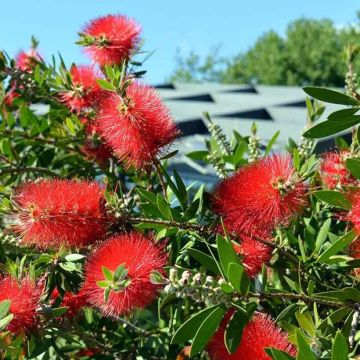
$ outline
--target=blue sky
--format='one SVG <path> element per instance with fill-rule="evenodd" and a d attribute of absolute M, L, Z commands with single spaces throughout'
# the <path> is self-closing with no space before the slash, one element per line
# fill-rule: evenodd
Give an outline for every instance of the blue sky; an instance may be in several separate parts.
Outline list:
<path fill-rule="evenodd" d="M 46 58 L 60 51 L 67 62 L 89 62 L 79 47 L 74 44 L 77 34 L 88 19 L 110 13 L 122 13 L 134 18 L 142 24 L 146 50 L 156 50 L 146 64 L 148 82 L 161 83 L 174 70 L 176 49 L 178 48 L 185 54 L 193 49 L 200 54 L 207 54 L 212 47 L 221 44 L 221 55 L 233 55 L 248 48 L 263 32 L 272 29 L 284 34 L 286 26 L 291 20 L 303 16 L 319 18 L 328 17 L 340 26 L 356 21 L 356 10 L 360 9 L 359 1 L 349 0 L 260 0 L 255 1 L 243 0 L 183 0 L 179 1 L 169 0 L 28 0 L 2 0 L 0 19 L 0 47 L 13 56 L 21 49 L 28 49 L 31 34 L 40 39 L 40 52 Z"/>

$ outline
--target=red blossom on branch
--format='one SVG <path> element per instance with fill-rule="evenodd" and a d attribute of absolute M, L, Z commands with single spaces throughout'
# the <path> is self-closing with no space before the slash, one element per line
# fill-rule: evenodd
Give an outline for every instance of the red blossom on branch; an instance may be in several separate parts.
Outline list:
<path fill-rule="evenodd" d="M 75 111 L 79 113 L 89 108 L 95 108 L 101 96 L 102 91 L 96 80 L 101 76 L 95 72 L 93 66 L 84 66 L 86 65 L 78 66 L 75 65 L 71 67 L 70 72 L 72 80 L 72 89 L 61 93 L 60 96 L 61 101 L 73 111 Z"/>
<path fill-rule="evenodd" d="M 13 333 L 17 334 L 21 332 L 27 332 L 34 329 L 37 325 L 36 310 L 39 305 L 42 292 L 42 287 L 38 287 L 35 283 L 28 278 L 25 278 L 19 282 L 14 278 L 10 276 L 0 278 L 0 302 L 4 300 L 10 300 L 11 302 L 9 313 L 13 314 L 13 318 L 7 326 L 7 330 Z"/>
<path fill-rule="evenodd" d="M 346 219 L 352 223 L 353 227 L 354 230 L 357 235 L 360 236 L 360 190 L 356 190 L 347 195 L 347 199 L 349 200 L 351 204 L 351 208 L 347 215 L 343 217 L 342 216 L 340 217 Z"/>
<path fill-rule="evenodd" d="M 156 245 L 152 237 L 147 237 L 135 232 L 131 232 L 133 233 L 120 235 L 114 237 L 100 246 L 92 255 L 87 264 L 85 270 L 85 280 L 83 288 L 89 304 L 100 309 L 103 314 L 107 316 L 118 316 L 137 308 L 144 308 L 152 302 L 157 294 L 158 286 L 153 284 L 150 280 L 150 274 L 154 271 L 162 272 L 167 261 L 167 257 L 162 246 Z M 104 295 L 104 289 L 98 286 L 97 282 L 104 280 L 103 267 L 107 267 L 110 271 L 114 271 L 122 264 L 128 272 L 127 277 L 129 284 L 124 288 L 118 291 L 111 290 L 108 298 L 105 302 Z"/>
<path fill-rule="evenodd" d="M 41 60 L 41 58 L 39 54 L 35 49 L 32 49 L 27 52 L 23 51 L 21 51 L 16 57 L 16 67 L 25 72 L 31 72 Z"/>
<path fill-rule="evenodd" d="M 133 166 L 139 168 L 151 162 L 160 154 L 164 147 L 172 143 L 175 138 L 180 134 L 168 109 L 160 98 L 156 90 L 149 86 L 134 81 L 126 88 L 126 96 L 123 98 L 114 93 L 110 93 L 101 100 L 97 120 L 102 137 L 112 149 L 115 156 L 125 163 L 128 167 Z"/>
<path fill-rule="evenodd" d="M 97 182 L 69 180 L 42 180 L 38 182 L 29 182 L 19 187 L 15 192 L 14 201 L 18 209 L 14 215 L 15 220 L 14 231 L 20 234 L 22 243 L 29 245 L 34 245 L 41 248 L 58 247 L 62 245 L 79 247 L 90 244 L 102 239 L 106 232 L 106 218 L 104 214 L 104 208 L 103 190 Z"/>
<path fill-rule="evenodd" d="M 94 61 L 98 63 L 100 66 L 107 65 L 113 65 L 120 64 L 131 56 L 136 49 L 140 41 L 140 37 L 141 27 L 134 20 L 122 15 L 107 15 L 109 16 L 98 17 L 85 26 L 83 33 L 93 38 L 94 40 L 94 44 L 87 46 L 86 51 Z"/>
<path fill-rule="evenodd" d="M 84 146 L 81 147 L 80 150 L 86 157 L 88 160 L 92 160 L 98 163 L 100 167 L 105 168 L 108 163 L 109 160 L 112 156 L 111 152 L 107 145 L 99 141 L 100 140 L 95 141 L 92 139 L 87 139 L 85 142 Z"/>
<path fill-rule="evenodd" d="M 243 167 L 230 177 L 219 183 L 214 192 L 212 198 L 213 210 L 219 215 L 223 217 L 226 228 L 241 237 L 242 234 L 268 238 L 276 226 L 288 224 L 293 217 L 300 213 L 306 204 L 306 185 L 297 178 L 290 155 L 276 155 L 265 157 L 256 162 Z"/>
<path fill-rule="evenodd" d="M 287 334 L 280 329 L 269 316 L 261 313 L 256 313 L 250 321 L 244 328 L 240 344 L 235 353 L 229 354 L 224 344 L 224 334 L 228 320 L 230 319 L 232 312 L 228 313 L 220 327 L 214 335 L 207 347 L 208 352 L 212 360 L 269 360 L 272 358 L 263 350 L 268 347 L 273 347 L 279 350 L 284 351 L 292 355 L 296 355 L 296 350 L 289 342 Z"/>
<path fill-rule="evenodd" d="M 235 244 L 234 247 L 235 251 L 242 257 L 242 261 L 245 268 L 246 272 L 249 277 L 253 277 L 257 275 L 261 270 L 263 265 L 269 262 L 271 258 L 272 249 L 268 246 L 247 236 L 241 235 L 241 244 Z"/>
<path fill-rule="evenodd" d="M 65 293 L 59 306 L 62 307 L 68 307 L 68 309 L 64 315 L 65 317 L 70 318 L 74 318 L 78 316 L 81 309 L 87 305 L 87 301 L 86 296 L 82 290 L 79 291 L 79 292 L 75 294 L 68 292 Z M 51 298 L 55 301 L 60 295 L 57 289 L 55 288 L 51 296 Z"/>
<path fill-rule="evenodd" d="M 344 186 L 352 184 L 355 184 L 356 181 L 349 172 L 346 167 L 346 158 L 351 156 L 348 151 L 342 151 L 340 152 L 330 152 L 325 154 L 321 163 L 320 168 L 320 174 L 323 184 L 329 189 L 333 189 L 339 186 Z"/>

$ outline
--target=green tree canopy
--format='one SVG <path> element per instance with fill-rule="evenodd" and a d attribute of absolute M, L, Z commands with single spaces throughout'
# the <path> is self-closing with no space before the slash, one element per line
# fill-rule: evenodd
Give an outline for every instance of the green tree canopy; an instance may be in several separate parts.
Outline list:
<path fill-rule="evenodd" d="M 314 19 L 301 18 L 289 23 L 284 37 L 273 31 L 269 31 L 264 34 L 246 51 L 226 59 L 219 56 L 218 52 L 212 52 L 204 58 L 193 52 L 186 59 L 178 55 L 176 69 L 170 77 L 170 81 L 214 81 L 224 83 L 249 83 L 253 82 L 274 85 L 309 85 L 344 86 L 344 74 L 346 70 L 346 63 L 343 49 L 349 44 L 360 45 L 360 36 L 359 23 L 339 28 L 329 19 L 314 20 Z"/>

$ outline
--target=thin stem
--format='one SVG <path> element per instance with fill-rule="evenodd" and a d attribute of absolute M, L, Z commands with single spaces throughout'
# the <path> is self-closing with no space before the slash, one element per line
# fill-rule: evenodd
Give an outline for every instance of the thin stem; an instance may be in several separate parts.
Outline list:
<path fill-rule="evenodd" d="M 163 220 L 148 218 L 128 217 L 127 221 L 133 224 L 146 223 L 166 226 L 170 227 L 174 227 L 185 230 L 193 231 L 198 233 L 201 235 L 210 235 L 214 233 L 209 227 L 203 226 L 196 224 L 184 223 L 171 220 Z M 255 236 L 251 236 L 254 240 L 262 243 L 274 249 L 276 249 L 282 254 L 290 259 L 293 262 L 299 263 L 297 257 L 295 253 L 291 252 L 287 249 L 280 247 L 274 243 L 260 238 Z"/>
<path fill-rule="evenodd" d="M 167 198 L 167 186 L 163 177 L 159 160 L 155 158 L 153 162 L 155 169 L 156 172 L 158 176 L 163 192 L 165 199 Z"/>
<path fill-rule="evenodd" d="M 3 174 L 7 174 L 7 173 L 11 174 L 16 173 L 24 173 L 31 172 L 38 173 L 55 177 L 58 177 L 59 175 L 51 170 L 45 168 L 35 167 L 18 167 L 14 168 L 6 168 L 0 169 L 0 173 Z"/>
<path fill-rule="evenodd" d="M 196 224 L 184 223 L 179 222 L 171 220 L 165 220 L 149 218 L 131 217 L 127 217 L 126 219 L 129 223 L 133 224 L 146 223 L 158 225 L 162 225 L 170 227 L 176 227 L 180 229 L 193 231 L 197 232 L 201 234 L 210 234 L 209 230 L 202 226 Z"/>
<path fill-rule="evenodd" d="M 261 301 L 262 300 L 278 298 L 303 301 L 305 303 L 316 303 L 333 307 L 341 308 L 346 307 L 353 308 L 357 308 L 358 305 L 354 303 L 344 303 L 312 297 L 307 295 L 301 294 L 297 294 L 278 292 L 271 293 L 249 293 L 246 299 L 253 298 L 257 298 Z"/>

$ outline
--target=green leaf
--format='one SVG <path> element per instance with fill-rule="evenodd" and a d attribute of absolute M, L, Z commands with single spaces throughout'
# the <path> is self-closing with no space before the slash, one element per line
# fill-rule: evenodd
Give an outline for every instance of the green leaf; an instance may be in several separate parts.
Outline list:
<path fill-rule="evenodd" d="M 69 308 L 69 307 L 64 306 L 66 307 L 64 307 L 52 308 L 52 311 L 51 316 L 54 318 L 59 317 L 65 313 L 66 313 Z"/>
<path fill-rule="evenodd" d="M 208 151 L 193 151 L 195 152 L 191 152 L 187 154 L 186 155 L 186 156 L 193 160 L 205 160 L 209 153 Z"/>
<path fill-rule="evenodd" d="M 348 358 L 348 347 L 347 342 L 345 338 L 339 330 L 336 334 L 333 344 L 332 349 L 332 355 L 331 360 L 347 360 Z"/>
<path fill-rule="evenodd" d="M 128 275 L 128 271 L 125 267 L 125 266 L 124 262 L 123 264 L 119 265 L 116 269 L 113 275 L 113 281 L 116 282 L 120 280 L 122 280 Z"/>
<path fill-rule="evenodd" d="M 156 195 L 153 193 L 146 190 L 137 188 L 136 190 L 141 198 L 141 199 L 149 202 L 155 205 L 156 203 Z"/>
<path fill-rule="evenodd" d="M 331 223 L 331 219 L 327 219 L 323 224 L 318 233 L 315 244 L 315 251 L 318 252 L 327 238 L 329 231 Z"/>
<path fill-rule="evenodd" d="M 113 85 L 109 82 L 103 79 L 98 79 L 96 80 L 100 87 L 105 90 L 112 91 L 116 91 L 116 89 L 114 85 Z"/>
<path fill-rule="evenodd" d="M 228 269 L 230 263 L 235 263 L 241 265 L 240 263 L 239 256 L 238 256 L 233 248 L 233 246 L 229 240 L 218 234 L 216 238 L 218 251 L 221 265 L 225 274 L 227 274 Z"/>
<path fill-rule="evenodd" d="M 76 135 L 76 131 L 75 126 L 71 118 L 69 117 L 68 116 L 65 120 L 65 123 L 71 135 Z"/>
<path fill-rule="evenodd" d="M 106 280 L 113 282 L 114 276 L 113 272 L 111 270 L 104 266 L 102 266 L 102 272 Z"/>
<path fill-rule="evenodd" d="M 296 314 L 295 315 L 298 322 L 301 327 L 309 336 L 314 337 L 316 336 L 315 325 L 312 317 L 310 312 L 300 313 L 302 312 L 296 312 Z"/>
<path fill-rule="evenodd" d="M 351 208 L 351 204 L 349 200 L 341 193 L 337 191 L 323 190 L 319 191 L 314 192 L 314 195 L 319 199 L 333 206 L 334 206 L 349 210 Z"/>
<path fill-rule="evenodd" d="M 104 289 L 108 288 L 111 283 L 110 283 L 106 280 L 98 280 L 100 281 L 96 281 L 97 286 L 103 289 Z"/>
<path fill-rule="evenodd" d="M 285 308 L 277 317 L 276 320 L 276 322 L 281 322 L 279 321 L 285 320 L 293 314 L 298 306 L 297 304 L 291 304 Z"/>
<path fill-rule="evenodd" d="M 180 150 L 175 150 L 161 157 L 160 160 L 163 160 L 168 159 L 176 155 L 179 151 Z"/>
<path fill-rule="evenodd" d="M 287 353 L 276 349 L 274 348 L 265 348 L 265 352 L 275 360 L 293 360 L 294 358 Z"/>
<path fill-rule="evenodd" d="M 193 341 L 190 353 L 190 358 L 200 353 L 205 347 L 217 329 L 226 311 L 223 307 L 216 307 L 205 319 L 201 324 L 196 333 Z"/>
<path fill-rule="evenodd" d="M 346 316 L 348 316 L 352 309 L 344 307 L 336 310 L 331 313 L 326 319 L 322 321 L 318 327 L 319 330 L 323 330 L 326 329 L 327 326 L 332 326 L 338 322 L 342 321 Z"/>
<path fill-rule="evenodd" d="M 104 302 L 107 302 L 110 294 L 111 288 L 109 287 L 107 287 L 104 292 Z"/>
<path fill-rule="evenodd" d="M 234 353 L 237 349 L 241 341 L 243 330 L 248 320 L 242 311 L 236 311 L 232 316 L 226 327 L 224 337 L 225 341 L 225 345 L 227 349 L 230 354 Z"/>
<path fill-rule="evenodd" d="M 300 331 L 296 331 L 296 341 L 298 346 L 297 348 L 298 350 L 296 360 L 317 360 L 316 356 L 315 355 L 308 344 L 307 343 L 304 338 Z"/>
<path fill-rule="evenodd" d="M 268 155 L 270 152 L 279 135 L 280 135 L 280 131 L 277 131 L 272 137 L 269 141 L 266 147 L 265 151 L 265 155 Z"/>
<path fill-rule="evenodd" d="M 235 290 L 239 292 L 241 295 L 245 295 L 249 292 L 250 282 L 248 277 L 243 266 L 242 266 L 237 263 L 230 263 L 228 267 L 227 276 L 230 282 L 233 286 Z"/>
<path fill-rule="evenodd" d="M 65 255 L 65 260 L 71 262 L 75 262 L 80 260 L 84 258 L 85 258 L 85 256 L 80 254 L 70 254 L 66 256 Z"/>
<path fill-rule="evenodd" d="M 358 179 L 360 179 L 360 159 L 356 159 L 350 158 L 346 160 L 346 167 L 348 168 L 352 175 Z"/>
<path fill-rule="evenodd" d="M 314 98 L 328 103 L 338 104 L 345 105 L 360 105 L 359 101 L 343 93 L 325 88 L 321 87 L 308 86 L 303 88 L 304 92 Z"/>
<path fill-rule="evenodd" d="M 178 191 L 178 199 L 184 209 L 186 208 L 187 202 L 187 192 L 186 187 L 181 178 L 176 170 L 173 171 Z"/>
<path fill-rule="evenodd" d="M 355 108 L 357 107 L 353 108 L 348 108 L 339 110 L 332 113 L 328 116 L 328 120 L 333 121 L 342 121 L 347 118 L 352 116 L 356 114 L 355 113 L 359 111 L 359 108 Z"/>
<path fill-rule="evenodd" d="M 166 283 L 166 281 L 164 277 L 160 272 L 156 271 L 152 271 L 150 275 L 150 282 L 153 284 L 157 285 L 161 285 Z"/>
<path fill-rule="evenodd" d="M 316 261 L 326 263 L 328 259 L 332 256 L 337 254 L 341 251 L 346 247 L 355 239 L 356 235 L 353 231 L 350 231 L 336 241 L 319 256 Z"/>
<path fill-rule="evenodd" d="M 186 251 L 189 253 L 190 257 L 191 256 L 208 270 L 216 274 L 219 274 L 219 270 L 217 265 L 213 258 L 210 256 L 196 249 L 191 248 Z"/>
<path fill-rule="evenodd" d="M 347 287 L 337 291 L 330 291 L 314 294 L 315 297 L 326 299 L 332 299 L 339 300 L 343 302 L 348 300 L 356 302 L 360 302 L 360 291 L 357 289 L 353 287 Z"/>
<path fill-rule="evenodd" d="M 199 327 L 207 317 L 210 314 L 219 306 L 215 306 L 217 305 L 204 309 L 194 315 L 181 325 L 174 335 L 171 341 L 171 344 L 179 344 L 184 343 L 194 337 Z"/>
<path fill-rule="evenodd" d="M 162 194 L 158 193 L 157 196 L 157 206 L 160 212 L 166 220 L 167 219 L 171 219 L 171 212 L 169 204 L 166 202 Z"/>
<path fill-rule="evenodd" d="M 1 319 L 0 320 L 0 331 L 4 330 L 11 321 L 13 318 L 13 314 L 10 314 L 5 317 Z"/>
<path fill-rule="evenodd" d="M 306 131 L 303 135 L 305 137 L 314 139 L 319 138 L 330 136 L 345 130 L 354 126 L 360 123 L 360 115 L 354 115 L 354 116 L 347 118 L 342 121 L 329 121 L 331 120 L 324 121 L 312 127 Z"/>
<path fill-rule="evenodd" d="M 11 305 L 11 301 L 9 300 L 4 300 L 0 302 L 0 319 L 4 318 L 8 313 Z"/>

